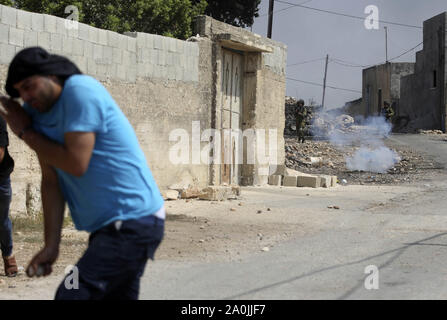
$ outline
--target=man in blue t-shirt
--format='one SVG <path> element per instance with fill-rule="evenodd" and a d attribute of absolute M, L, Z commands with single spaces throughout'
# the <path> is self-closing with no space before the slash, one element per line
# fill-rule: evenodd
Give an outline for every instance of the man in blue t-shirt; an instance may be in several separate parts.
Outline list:
<path fill-rule="evenodd" d="M 76 228 L 91 233 L 87 250 L 76 265 L 77 271 L 68 276 L 79 275 L 79 287 L 75 290 L 63 280 L 56 293 L 56 299 L 138 299 L 139 285 L 147 260 L 153 256 L 163 237 L 165 212 L 163 200 L 139 144 L 135 133 L 129 122 L 106 89 L 94 78 L 82 74 L 72 62 L 62 56 L 52 55 L 37 46 L 20 51 L 14 58 L 9 66 L 6 90 L 11 98 L 21 97 L 24 102 L 23 107 L 13 100 L 5 97 L 0 98 L 5 110 L 0 111 L 14 133 L 37 153 L 42 173 L 41 191 L 45 225 L 45 246 L 31 261 L 27 269 L 28 276 L 49 275 L 58 256 L 65 203 L 67 203 Z"/>

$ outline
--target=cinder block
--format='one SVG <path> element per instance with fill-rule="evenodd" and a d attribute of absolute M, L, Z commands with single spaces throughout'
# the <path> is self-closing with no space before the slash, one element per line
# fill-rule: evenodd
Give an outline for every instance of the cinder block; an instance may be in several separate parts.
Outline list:
<path fill-rule="evenodd" d="M 127 41 L 128 47 L 127 45 L 127 50 L 133 53 L 136 53 L 137 44 L 137 40 L 134 38 L 128 37 Z"/>
<path fill-rule="evenodd" d="M 114 64 L 109 64 L 111 65 L 107 65 L 107 74 L 111 79 L 115 79 L 116 77 L 116 68 Z"/>
<path fill-rule="evenodd" d="M 39 32 L 38 35 L 38 45 L 46 49 L 49 49 L 50 47 L 50 33 L 44 32 Z"/>
<path fill-rule="evenodd" d="M 87 25 L 82 23 L 79 23 L 78 28 L 78 35 L 79 39 L 89 41 L 89 30 L 90 26 Z"/>
<path fill-rule="evenodd" d="M 72 40 L 72 53 L 73 55 L 82 56 L 84 55 L 84 41 L 79 39 L 72 38 L 68 38 Z"/>
<path fill-rule="evenodd" d="M 93 44 L 91 42 L 83 40 L 83 56 L 87 58 L 88 59 L 93 59 Z"/>
<path fill-rule="evenodd" d="M 124 64 L 119 64 L 121 65 L 116 65 L 116 74 L 117 78 L 123 81 L 127 80 L 126 79 L 126 68 Z"/>
<path fill-rule="evenodd" d="M 9 26 L 4 24 L 0 24 L 0 43 L 3 43 L 8 44 L 9 42 Z"/>
<path fill-rule="evenodd" d="M 16 54 L 15 47 L 15 46 L 7 44 L 0 44 L 0 63 L 3 64 L 9 64 L 15 55 Z"/>
<path fill-rule="evenodd" d="M 33 13 L 22 10 L 17 10 L 17 28 L 24 30 L 31 30 L 32 28 L 32 14 Z"/>
<path fill-rule="evenodd" d="M 98 43 L 99 33 L 99 29 L 89 26 L 88 29 L 89 41 L 96 44 Z"/>
<path fill-rule="evenodd" d="M 324 188 L 328 188 L 332 186 L 332 177 L 327 175 L 321 175 L 320 178 L 320 186 Z"/>
<path fill-rule="evenodd" d="M 283 186 L 297 187 L 297 177 L 293 176 L 284 176 L 283 181 Z"/>
<path fill-rule="evenodd" d="M 107 31 L 105 30 L 100 30 L 102 29 L 98 30 L 98 43 L 104 46 L 107 46 L 108 44 L 108 38 Z"/>
<path fill-rule="evenodd" d="M 73 61 L 78 67 L 82 72 L 86 73 L 87 71 L 87 58 L 80 56 L 75 56 L 74 58 L 73 56 Z"/>
<path fill-rule="evenodd" d="M 113 61 L 113 48 L 108 46 L 104 46 L 103 49 L 103 57 L 104 63 L 109 64 L 111 64 Z"/>
<path fill-rule="evenodd" d="M 136 65 L 133 65 L 129 67 L 126 74 L 126 80 L 131 83 L 135 83 L 136 79 L 137 72 L 137 68 Z"/>
<path fill-rule="evenodd" d="M 122 35 L 118 35 L 118 47 L 123 50 L 126 50 L 127 52 L 128 44 L 127 38 L 129 37 Z"/>
<path fill-rule="evenodd" d="M 108 45 L 114 48 L 119 48 L 119 34 L 115 32 L 109 31 L 107 31 Z"/>
<path fill-rule="evenodd" d="M 45 14 L 43 15 L 44 19 L 44 31 L 47 32 L 52 33 L 56 33 L 57 31 L 56 25 L 57 23 L 57 18 L 54 16 Z"/>
<path fill-rule="evenodd" d="M 98 44 L 93 44 L 93 58 L 98 64 L 98 62 L 101 63 L 103 58 L 103 46 L 102 46 Z"/>
<path fill-rule="evenodd" d="M 154 51 L 157 55 L 158 58 L 159 59 L 155 60 L 158 65 L 167 65 L 167 63 L 166 54 L 164 52 L 160 51 L 158 51 L 154 50 Z"/>
<path fill-rule="evenodd" d="M 180 66 L 176 65 L 175 68 L 175 80 L 180 81 L 184 80 L 183 79 L 183 68 Z"/>
<path fill-rule="evenodd" d="M 79 38 L 79 22 L 74 22 L 72 23 L 76 23 L 76 25 L 75 27 L 71 27 L 67 29 L 66 30 L 66 35 L 67 37 L 71 37 L 77 39 Z"/>
<path fill-rule="evenodd" d="M 222 186 L 212 186 L 203 189 L 201 194 L 199 195 L 199 199 L 203 200 L 216 201 L 220 201 L 229 199 L 233 199 L 240 195 L 240 188 L 236 187 Z"/>
<path fill-rule="evenodd" d="M 56 33 L 61 35 L 66 36 L 67 34 L 68 29 L 66 23 L 67 22 L 69 22 L 69 20 L 64 19 L 57 17 L 56 18 Z"/>
<path fill-rule="evenodd" d="M 337 185 L 337 176 L 331 176 L 331 185 L 332 187 L 336 187 Z"/>
<path fill-rule="evenodd" d="M 167 78 L 170 80 L 174 80 L 176 75 L 176 67 L 173 65 L 169 65 L 167 68 Z"/>
<path fill-rule="evenodd" d="M 158 35 L 154 35 L 154 48 L 160 50 L 165 50 L 165 46 L 164 37 Z"/>
<path fill-rule="evenodd" d="M 73 50 L 73 45 L 74 41 L 73 41 L 74 39 L 70 37 L 64 37 L 63 35 L 62 42 L 62 49 L 63 53 L 68 54 L 72 54 Z"/>
<path fill-rule="evenodd" d="M 2 6 L 1 14 L 1 18 L 0 22 L 7 25 L 15 27 L 17 26 L 17 12 L 18 10 L 8 6 Z"/>
<path fill-rule="evenodd" d="M 50 49 L 53 51 L 57 52 L 61 52 L 62 50 L 62 41 L 63 39 L 62 35 L 56 33 L 52 33 L 50 39 Z"/>
<path fill-rule="evenodd" d="M 270 175 L 269 178 L 268 184 L 271 185 L 277 186 L 281 186 L 281 184 L 282 176 L 280 175 Z"/>
<path fill-rule="evenodd" d="M 26 31 L 24 35 L 24 47 L 38 46 L 38 33 L 35 31 Z"/>
<path fill-rule="evenodd" d="M 309 187 L 316 188 L 320 187 L 321 180 L 320 177 L 316 176 L 298 176 L 297 179 L 297 183 L 298 187 Z"/>
<path fill-rule="evenodd" d="M 145 40 L 145 47 L 150 49 L 154 49 L 154 35 L 150 34 L 144 34 L 146 35 Z"/>
<path fill-rule="evenodd" d="M 112 58 L 112 62 L 114 63 L 121 64 L 122 62 L 122 51 L 120 49 L 116 48 L 112 48 L 113 52 L 111 53 L 113 54 Z"/>
<path fill-rule="evenodd" d="M 87 59 L 87 73 L 90 75 L 95 76 L 97 72 L 97 66 L 96 62 L 92 59 Z"/>
<path fill-rule="evenodd" d="M 31 15 L 32 29 L 33 31 L 40 32 L 44 31 L 44 19 L 43 15 L 35 13 L 32 13 Z"/>
<path fill-rule="evenodd" d="M 16 28 L 14 27 L 10 27 L 9 30 L 9 44 L 21 47 L 23 47 L 24 43 L 24 31 Z"/>
<path fill-rule="evenodd" d="M 168 48 L 168 51 L 171 52 L 176 52 L 176 39 L 168 37 L 166 37 L 164 38 L 165 44 L 166 42 L 165 48 Z"/>

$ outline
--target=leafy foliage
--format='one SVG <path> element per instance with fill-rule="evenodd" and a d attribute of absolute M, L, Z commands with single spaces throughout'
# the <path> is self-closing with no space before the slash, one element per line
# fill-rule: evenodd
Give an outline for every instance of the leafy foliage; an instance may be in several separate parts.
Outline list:
<path fill-rule="evenodd" d="M 193 5 L 190 0 L 74 0 L 16 0 L 15 7 L 25 10 L 35 12 L 49 14 L 61 17 L 66 17 L 70 14 L 65 13 L 65 8 L 70 5 L 76 6 L 79 11 L 79 21 L 102 29 L 106 29 L 118 32 L 135 31 L 156 34 L 184 39 L 188 38 L 192 33 L 193 18 L 198 15 L 203 14 L 207 5 L 206 0 L 195 0 Z M 11 1 L 9 0 L 0 0 L 1 1 Z"/>
<path fill-rule="evenodd" d="M 254 22 L 254 18 L 259 16 L 259 6 L 262 0 L 235 0 L 227 1 L 213 0 L 209 0 L 208 5 L 205 11 L 205 14 L 210 16 L 217 20 L 236 26 L 243 27 L 251 26 Z M 192 0 L 193 4 L 200 0 Z"/>

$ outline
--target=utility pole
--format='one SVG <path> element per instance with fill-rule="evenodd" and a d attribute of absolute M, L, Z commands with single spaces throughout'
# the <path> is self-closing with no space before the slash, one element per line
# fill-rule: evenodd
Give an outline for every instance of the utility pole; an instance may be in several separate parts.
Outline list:
<path fill-rule="evenodd" d="M 274 4 L 274 0 L 270 0 L 269 3 L 269 11 L 268 28 L 267 36 L 270 40 L 272 37 L 272 32 L 273 16 Z"/>
<path fill-rule="evenodd" d="M 325 95 L 326 85 L 327 74 L 328 64 L 329 56 L 327 53 L 326 60 L 325 68 L 324 81 L 323 89 L 322 106 L 322 110 L 324 110 Z"/>
<path fill-rule="evenodd" d="M 387 28 L 386 26 L 384 27 L 385 31 L 385 41 L 386 57 L 386 63 L 388 63 L 388 48 L 387 33 Z"/>

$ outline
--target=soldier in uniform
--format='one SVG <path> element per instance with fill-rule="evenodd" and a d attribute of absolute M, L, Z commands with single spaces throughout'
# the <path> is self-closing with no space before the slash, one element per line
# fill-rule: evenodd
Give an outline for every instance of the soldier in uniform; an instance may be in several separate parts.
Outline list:
<path fill-rule="evenodd" d="M 304 100 L 300 99 L 297 103 L 296 118 L 296 127 L 298 139 L 298 141 L 304 143 L 305 139 L 305 131 L 306 125 L 307 111 L 306 107 L 304 105 Z"/>
<path fill-rule="evenodd" d="M 390 122 L 392 121 L 392 117 L 394 116 L 394 111 L 393 109 L 388 102 L 385 101 L 384 103 L 383 112 L 387 121 Z"/>

